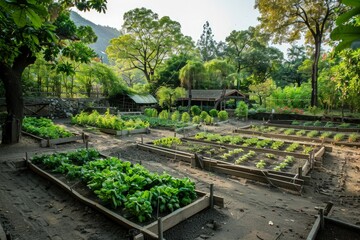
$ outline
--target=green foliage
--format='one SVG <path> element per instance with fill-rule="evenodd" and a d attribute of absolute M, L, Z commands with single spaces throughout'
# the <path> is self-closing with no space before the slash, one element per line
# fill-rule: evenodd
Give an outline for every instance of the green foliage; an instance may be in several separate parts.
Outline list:
<path fill-rule="evenodd" d="M 186 123 L 190 121 L 190 117 L 189 113 L 185 112 L 183 114 L 182 112 L 181 121 L 185 123 Z"/>
<path fill-rule="evenodd" d="M 273 154 L 271 153 L 267 153 L 265 154 L 267 158 L 271 159 L 275 159 L 277 157 Z"/>
<path fill-rule="evenodd" d="M 306 136 L 311 138 L 315 137 L 319 135 L 319 131 L 314 130 L 309 132 L 306 134 Z"/>
<path fill-rule="evenodd" d="M 295 129 L 294 129 L 288 128 L 290 129 L 286 129 L 284 132 L 285 135 L 291 135 L 295 133 Z"/>
<path fill-rule="evenodd" d="M 158 139 L 153 141 L 153 144 L 157 146 L 161 146 L 170 148 L 171 147 L 177 145 L 181 145 L 182 143 L 182 142 L 179 138 L 175 137 L 163 137 L 165 138 Z"/>
<path fill-rule="evenodd" d="M 320 137 L 320 139 L 322 139 L 329 138 L 332 134 L 332 132 L 323 132 Z"/>
<path fill-rule="evenodd" d="M 190 111 L 192 116 L 199 116 L 202 111 L 201 110 L 199 106 L 195 105 L 193 105 L 192 107 L 191 105 Z"/>
<path fill-rule="evenodd" d="M 178 87 L 174 89 L 168 87 L 162 86 L 157 90 L 156 95 L 158 99 L 160 107 L 166 107 L 167 109 L 171 109 L 171 108 L 174 104 L 178 98 L 186 96 L 185 95 L 185 89 L 181 87 Z"/>
<path fill-rule="evenodd" d="M 276 150 L 278 150 L 284 145 L 284 141 L 274 141 L 272 145 L 271 144 L 271 149 Z"/>
<path fill-rule="evenodd" d="M 61 138 L 70 137 L 74 135 L 72 133 L 68 131 L 63 127 L 55 125 L 52 120 L 45 118 L 44 118 L 25 117 L 23 120 L 22 127 L 24 131 L 38 136 L 42 138 L 56 139 Z"/>
<path fill-rule="evenodd" d="M 201 120 L 205 121 L 205 119 L 210 115 L 205 111 L 201 111 L 200 116 Z"/>
<path fill-rule="evenodd" d="M 161 174 L 152 173 L 139 164 L 134 165 L 129 162 L 112 157 L 104 159 L 99 159 L 99 153 L 93 149 L 82 149 L 74 152 L 64 153 L 58 153 L 49 155 L 33 156 L 32 162 L 52 171 L 65 174 L 69 177 L 71 176 L 84 181 L 87 185 L 105 205 L 111 205 L 115 208 L 122 207 L 124 211 L 132 216 L 136 217 L 139 222 L 143 222 L 151 219 L 159 204 L 159 212 L 171 212 L 181 207 L 189 204 L 196 198 L 195 185 L 190 179 L 186 178 L 181 179 L 173 177 L 165 173 Z"/>
<path fill-rule="evenodd" d="M 89 114 L 84 112 L 83 112 L 73 117 L 72 118 L 72 123 L 75 124 L 86 125 L 93 126 L 101 128 L 117 130 L 127 130 L 147 128 L 149 127 L 149 123 L 143 121 L 139 118 L 135 119 L 136 120 L 131 119 L 127 121 L 110 114 L 108 109 L 104 115 L 100 115 L 96 110 Z"/>
<path fill-rule="evenodd" d="M 192 119 L 192 123 L 197 124 L 198 124 L 202 121 L 201 120 L 200 116 L 194 116 Z"/>
<path fill-rule="evenodd" d="M 303 83 L 300 87 L 286 86 L 283 88 L 277 88 L 276 90 L 272 91 L 270 98 L 271 106 L 272 108 L 281 107 L 288 107 L 289 109 L 294 108 L 299 108 L 303 109 L 309 106 L 310 102 L 311 90 L 311 86 L 307 83 Z"/>
<path fill-rule="evenodd" d="M 148 117 L 157 117 L 158 115 L 158 111 L 154 108 L 146 108 L 144 111 L 144 115 Z"/>
<path fill-rule="evenodd" d="M 214 117 L 218 117 L 218 110 L 216 109 L 211 109 L 209 112 L 209 114 L 210 116 L 216 118 Z"/>
<path fill-rule="evenodd" d="M 266 164 L 265 160 L 260 160 L 260 161 L 256 163 L 256 168 L 261 169 L 265 168 Z"/>
<path fill-rule="evenodd" d="M 292 121 L 291 125 L 300 125 L 300 122 L 296 120 Z"/>
<path fill-rule="evenodd" d="M 169 111 L 165 110 L 164 110 L 160 112 L 158 118 L 161 119 L 169 119 L 170 114 Z"/>
<path fill-rule="evenodd" d="M 214 118 L 209 115 L 207 115 L 204 120 L 205 124 L 208 125 L 212 125 L 214 122 Z M 200 117 L 201 119 L 201 116 Z"/>
<path fill-rule="evenodd" d="M 341 124 L 337 126 L 340 128 L 348 128 L 352 125 L 349 123 L 341 123 Z"/>
<path fill-rule="evenodd" d="M 237 106 L 235 110 L 235 115 L 239 118 L 247 117 L 248 113 L 248 106 L 245 102 L 241 101 L 240 101 Z"/>
<path fill-rule="evenodd" d="M 293 143 L 284 150 L 287 152 L 293 152 L 301 145 L 298 143 L 294 143 L 296 142 Z"/>
<path fill-rule="evenodd" d="M 218 117 L 220 121 L 224 121 L 228 120 L 229 117 L 227 112 L 224 110 L 220 111 L 219 111 L 217 115 L 217 117 Z M 211 113 L 210 114 L 211 116 Z"/>
<path fill-rule="evenodd" d="M 345 136 L 343 133 L 338 133 L 336 134 L 335 134 L 334 138 L 333 136 L 334 141 L 338 142 L 343 140 Z"/>
<path fill-rule="evenodd" d="M 179 121 L 181 115 L 179 111 L 176 111 L 172 113 L 171 118 L 172 121 Z"/>
<path fill-rule="evenodd" d="M 356 142 L 360 137 L 360 135 L 356 133 L 353 133 L 348 136 L 348 141 L 351 142 Z"/>
<path fill-rule="evenodd" d="M 302 136 L 306 134 L 306 130 L 300 130 L 296 132 L 297 137 L 298 136 Z"/>

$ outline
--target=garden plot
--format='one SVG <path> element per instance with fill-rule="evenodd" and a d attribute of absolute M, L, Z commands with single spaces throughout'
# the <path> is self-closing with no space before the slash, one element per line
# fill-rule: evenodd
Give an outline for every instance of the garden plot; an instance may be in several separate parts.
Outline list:
<path fill-rule="evenodd" d="M 257 125 L 252 125 L 239 129 L 234 130 L 235 133 L 252 134 L 250 135 L 256 134 L 265 137 L 275 138 L 279 138 L 297 141 L 315 142 L 322 143 L 328 143 L 336 145 L 342 145 L 349 146 L 360 147 L 360 133 L 346 133 L 327 131 L 310 130 L 289 128 L 283 128 L 271 126 Z"/>
<path fill-rule="evenodd" d="M 151 173 L 139 164 L 135 164 L 112 157 L 104 158 L 96 149 L 82 149 L 66 153 L 57 153 L 45 155 L 34 155 L 27 165 L 31 170 L 55 183 L 70 193 L 76 198 L 103 213 L 121 225 L 130 229 L 135 229 L 139 234 L 134 239 L 139 239 L 158 239 L 161 233 L 196 213 L 214 205 L 223 206 L 223 199 L 214 196 L 212 191 L 210 195 L 195 190 L 195 184 L 188 178 L 175 178 L 165 173 L 161 174 Z"/>
<path fill-rule="evenodd" d="M 294 121 L 286 120 L 272 120 L 264 124 L 267 126 L 272 126 L 284 128 L 292 128 L 310 130 L 326 131 L 345 132 L 359 132 L 360 130 L 360 124 L 348 123 L 331 122 L 331 121 L 326 122 L 318 121 L 304 121 L 292 120 Z"/>
<path fill-rule="evenodd" d="M 149 123 L 138 118 L 135 119 L 125 120 L 120 117 L 110 114 L 108 109 L 104 115 L 99 114 L 97 111 L 93 111 L 91 114 L 83 112 L 71 118 L 71 122 L 74 124 L 78 124 L 82 126 L 88 126 L 97 127 L 102 132 L 114 135 L 125 135 L 141 133 L 149 133 Z"/>
<path fill-rule="evenodd" d="M 304 152 L 304 148 L 308 152 L 319 150 L 319 147 L 309 146 L 303 146 L 297 143 L 286 143 L 282 141 L 275 141 L 268 139 L 257 140 L 257 142 L 262 142 L 262 148 L 251 147 L 250 141 L 245 141 L 249 139 L 255 142 L 253 138 L 241 138 L 243 145 L 239 145 L 240 141 L 240 137 L 232 137 L 231 139 L 236 139 L 236 145 L 224 144 L 228 141 L 219 141 L 218 138 L 223 138 L 230 139 L 230 135 L 226 136 L 222 136 L 218 134 L 204 133 L 199 133 L 193 138 L 185 138 L 181 139 L 174 137 L 169 137 L 160 139 L 153 141 L 153 145 L 173 149 L 182 152 L 186 152 L 192 154 L 197 154 L 207 158 L 226 162 L 232 164 L 260 169 L 286 172 L 296 174 L 299 167 L 303 167 L 309 159 L 309 154 L 302 154 L 296 152 Z M 272 146 L 276 146 L 276 150 L 269 148 Z M 209 144 L 209 142 L 213 142 L 216 144 Z M 267 145 L 269 149 L 264 148 Z M 201 139 L 206 139 L 203 141 L 199 140 Z"/>
<path fill-rule="evenodd" d="M 22 125 L 22 134 L 30 136 L 40 141 L 40 147 L 49 147 L 53 145 L 72 142 L 79 140 L 85 141 L 88 137 L 83 133 L 81 135 L 77 134 L 67 131 L 64 127 L 60 126 L 54 124 L 52 120 L 45 118 L 24 117 Z"/>

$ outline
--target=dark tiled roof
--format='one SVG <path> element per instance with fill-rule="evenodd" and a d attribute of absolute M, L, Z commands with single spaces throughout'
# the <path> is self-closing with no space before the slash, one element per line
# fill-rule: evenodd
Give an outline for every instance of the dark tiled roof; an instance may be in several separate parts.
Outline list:
<path fill-rule="evenodd" d="M 222 89 L 216 90 L 198 90 L 194 89 L 196 90 L 191 90 L 192 95 L 192 99 L 205 99 L 215 101 L 221 98 L 223 91 Z M 225 93 L 225 96 L 233 95 L 233 94 L 245 97 L 246 96 L 238 91 L 239 90 L 233 89 L 227 89 Z M 188 99 L 188 90 L 186 93 L 186 97 L 179 99 Z"/>

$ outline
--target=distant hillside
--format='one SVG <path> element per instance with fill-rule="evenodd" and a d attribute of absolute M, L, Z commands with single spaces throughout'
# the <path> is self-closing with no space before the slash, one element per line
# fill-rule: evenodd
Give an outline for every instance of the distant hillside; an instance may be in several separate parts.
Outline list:
<path fill-rule="evenodd" d="M 96 43 L 88 45 L 100 56 L 98 57 L 102 57 L 104 62 L 108 64 L 108 60 L 107 57 L 104 53 L 108 45 L 110 40 L 119 36 L 120 35 L 120 31 L 114 28 L 106 26 L 97 25 L 90 21 L 85 19 L 77 13 L 72 11 L 71 12 L 70 16 L 72 20 L 76 25 L 77 26 L 91 26 L 98 38 Z"/>

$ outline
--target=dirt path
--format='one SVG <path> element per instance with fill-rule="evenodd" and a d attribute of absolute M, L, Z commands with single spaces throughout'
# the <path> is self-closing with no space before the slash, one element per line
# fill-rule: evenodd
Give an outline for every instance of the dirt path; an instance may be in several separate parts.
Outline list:
<path fill-rule="evenodd" d="M 94 131 L 89 131 L 91 145 L 106 154 L 120 157 L 133 162 L 140 162 L 150 170 L 161 172 L 165 171 L 175 176 L 183 177 L 187 176 L 196 182 L 197 189 L 204 191 L 209 191 L 209 186 L 212 182 L 215 187 L 215 194 L 225 198 L 225 208 L 202 212 L 164 233 L 167 240 L 196 239 L 299 239 L 305 239 L 311 228 L 317 213 L 315 206 L 323 206 L 328 201 L 333 201 L 335 205 L 333 211 L 335 217 L 355 224 L 360 222 L 359 197 L 359 180 L 358 175 L 360 156 L 359 151 L 355 149 L 347 151 L 337 147 L 332 153 L 326 154 L 322 168 L 315 170 L 311 173 L 311 184 L 306 186 L 301 196 L 262 184 L 243 179 L 237 179 L 192 168 L 187 164 L 162 157 L 137 149 L 135 143 L 142 140 L 146 142 L 165 136 L 173 136 L 174 132 L 158 130 L 152 130 L 151 134 L 115 137 Z M 58 188 L 45 180 L 26 170 L 16 170 L 11 163 L 19 161 L 25 156 L 24 152 L 32 153 L 83 147 L 82 143 L 61 145 L 55 148 L 39 148 L 35 141 L 24 137 L 20 145 L 0 148 L 0 220 L 6 231 L 15 239 L 128 239 L 127 231 L 116 225 L 98 213 L 78 202 Z M 235 128 L 245 123 L 231 122 L 228 124 L 215 127 L 206 127 L 207 131 L 223 133 L 230 132 Z M 81 132 L 81 128 L 63 123 L 70 129 Z M 198 129 L 191 132 L 180 133 L 180 136 L 194 134 Z M 219 228 L 214 228 L 214 220 Z"/>

